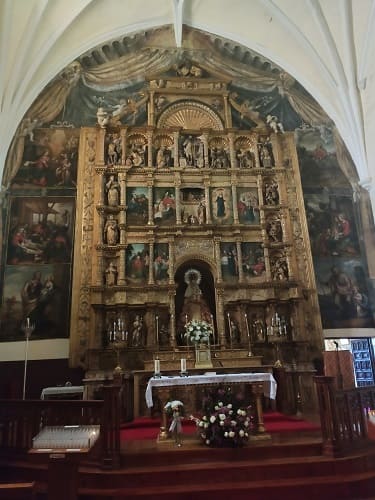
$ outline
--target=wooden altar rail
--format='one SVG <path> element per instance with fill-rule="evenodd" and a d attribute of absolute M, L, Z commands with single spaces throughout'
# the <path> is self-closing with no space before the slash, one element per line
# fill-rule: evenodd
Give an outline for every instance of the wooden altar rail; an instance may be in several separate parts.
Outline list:
<path fill-rule="evenodd" d="M 314 376 L 313 378 L 316 385 L 319 406 L 323 444 L 323 454 L 330 456 L 342 456 L 351 451 L 369 446 L 370 442 L 368 438 L 368 424 L 367 413 L 369 409 L 375 409 L 375 386 L 369 386 L 351 389 L 341 390 L 336 390 L 334 387 L 335 377 L 323 376 Z"/>
<path fill-rule="evenodd" d="M 100 434 L 95 455 L 103 468 L 118 468 L 120 460 L 120 398 L 121 388 L 116 385 L 103 386 L 103 400 L 0 400 L 0 451 L 6 454 L 27 452 L 32 446 L 32 440 L 44 426 L 67 425 L 100 425 Z"/>

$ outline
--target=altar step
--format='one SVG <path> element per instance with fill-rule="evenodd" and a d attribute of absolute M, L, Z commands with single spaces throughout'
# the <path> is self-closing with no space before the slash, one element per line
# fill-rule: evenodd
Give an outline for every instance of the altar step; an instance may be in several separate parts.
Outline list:
<path fill-rule="evenodd" d="M 242 449 L 207 448 L 189 449 L 189 446 L 162 448 L 123 454 L 121 469 L 104 471 L 97 468 L 81 465 L 79 473 L 78 500 L 220 500 L 278 500 L 285 498 L 289 500 L 344 499 L 358 500 L 374 498 L 375 486 L 375 448 L 343 458 L 335 459 L 322 456 L 321 443 L 317 440 L 304 442 L 248 446 Z M 37 481 L 38 500 L 47 500 L 47 464 L 33 463 L 28 460 L 2 469 L 1 479 L 4 480 L 4 472 L 8 480 Z"/>
<path fill-rule="evenodd" d="M 341 459 L 334 459 L 322 456 L 320 442 L 302 442 L 286 444 L 248 447 L 241 449 L 222 449 L 201 448 L 200 450 L 178 449 L 161 452 L 132 454 L 124 458 L 127 466 L 117 473 L 109 473 L 106 479 L 95 475 L 91 470 L 82 471 L 80 485 L 80 498 L 87 500 L 109 499 L 114 500 L 133 499 L 166 500 L 222 500 L 278 500 L 285 498 L 292 500 L 356 499 L 373 498 L 375 490 L 375 450 Z"/>

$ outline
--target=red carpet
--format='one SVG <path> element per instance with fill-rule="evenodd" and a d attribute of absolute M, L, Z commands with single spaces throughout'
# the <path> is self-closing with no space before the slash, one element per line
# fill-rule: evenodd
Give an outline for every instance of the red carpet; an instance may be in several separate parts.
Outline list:
<path fill-rule="evenodd" d="M 319 432 L 321 428 L 317 425 L 308 421 L 287 416 L 277 412 L 264 413 L 264 421 L 266 432 L 271 434 L 284 433 Z M 121 430 L 121 441 L 152 440 L 157 438 L 161 422 L 159 419 L 154 419 L 146 417 L 142 417 L 130 422 L 123 424 Z M 183 422 L 183 433 L 186 435 L 191 435 L 196 433 L 196 426 L 194 422 L 186 418 Z"/>

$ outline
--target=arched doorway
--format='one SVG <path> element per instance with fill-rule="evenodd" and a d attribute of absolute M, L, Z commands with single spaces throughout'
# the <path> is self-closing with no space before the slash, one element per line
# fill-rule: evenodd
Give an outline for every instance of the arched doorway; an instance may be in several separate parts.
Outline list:
<path fill-rule="evenodd" d="M 177 270 L 175 274 L 175 281 L 177 285 L 175 303 L 176 333 L 177 344 L 182 345 L 186 343 L 184 336 L 186 319 L 191 320 L 191 317 L 185 318 L 186 311 L 184 308 L 186 301 L 185 295 L 188 287 L 187 280 L 190 270 L 198 272 L 199 278 L 199 287 L 201 291 L 202 300 L 205 318 L 208 321 L 212 321 L 215 326 L 216 320 L 216 314 L 215 291 L 214 279 L 209 265 L 205 262 L 198 259 L 192 259 L 182 264 Z"/>

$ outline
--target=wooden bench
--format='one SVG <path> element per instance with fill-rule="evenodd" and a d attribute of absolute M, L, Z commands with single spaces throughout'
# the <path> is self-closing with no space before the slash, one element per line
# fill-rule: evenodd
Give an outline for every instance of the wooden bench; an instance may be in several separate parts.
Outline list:
<path fill-rule="evenodd" d="M 26 482 L 24 483 L 12 483 L 0 484 L 0 500 L 29 500 L 36 499 L 36 493 L 35 482 Z"/>

